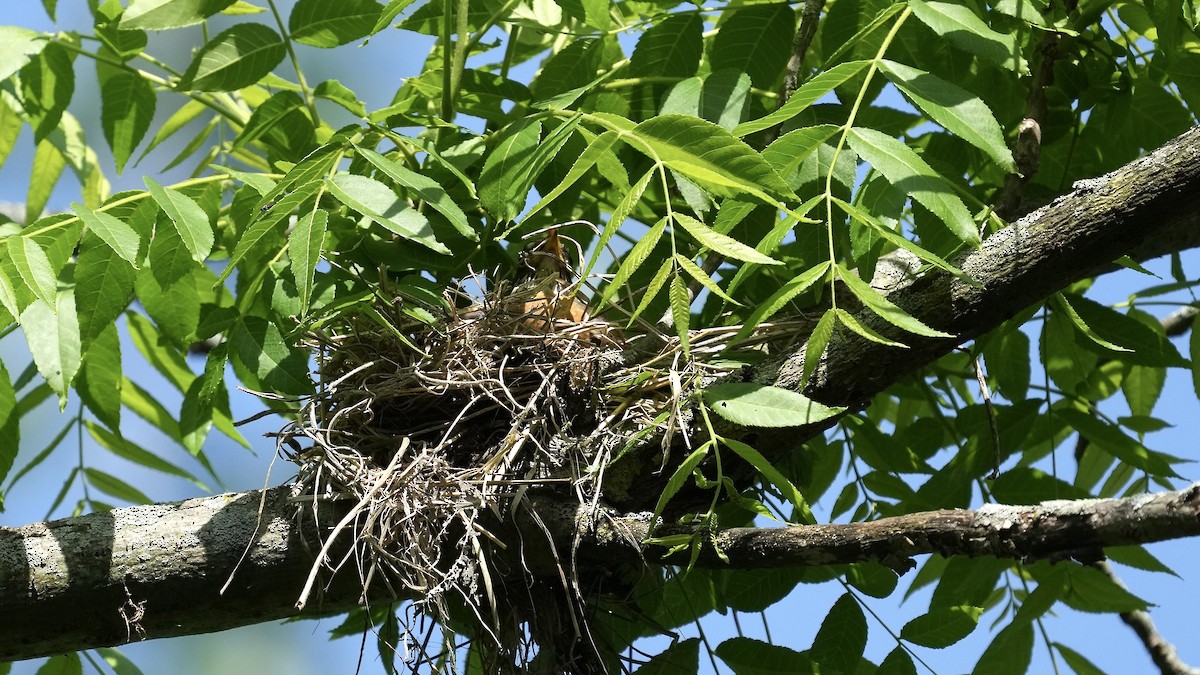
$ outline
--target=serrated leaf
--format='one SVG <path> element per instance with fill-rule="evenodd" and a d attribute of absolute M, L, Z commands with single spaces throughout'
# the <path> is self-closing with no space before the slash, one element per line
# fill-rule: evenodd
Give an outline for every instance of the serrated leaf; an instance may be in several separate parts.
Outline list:
<path fill-rule="evenodd" d="M 1133 364 L 1155 367 L 1188 367 L 1188 363 L 1158 327 L 1152 327 L 1134 318 L 1079 295 L 1059 293 L 1052 300 L 1055 308 L 1063 312 L 1079 330 L 1095 344 L 1117 353 L 1107 355 L 1114 359 Z"/>
<path fill-rule="evenodd" d="M 140 75 L 101 64 L 97 68 L 100 74 L 101 122 L 105 137 L 112 151 L 118 174 L 122 171 L 127 161 L 146 134 L 154 117 L 156 105 L 156 98 L 151 84 Z"/>
<path fill-rule="evenodd" d="M 866 646 L 868 630 L 865 616 L 855 597 L 850 593 L 845 593 L 835 603 L 826 616 L 814 640 L 809 656 L 813 661 L 821 666 L 822 670 L 828 669 L 834 672 L 849 673 L 855 672 Z"/>
<path fill-rule="evenodd" d="M 99 421 L 113 429 L 119 429 L 121 421 L 121 405 L 122 369 L 120 340 L 115 323 L 111 323 L 94 338 L 87 349 L 76 384 L 76 389 L 84 403 Z"/>
<path fill-rule="evenodd" d="M 674 259 L 679 268 L 712 293 L 716 295 L 726 302 L 732 304 L 741 306 L 741 304 L 726 293 L 713 279 L 691 260 L 685 257 L 680 254 L 676 254 Z"/>
<path fill-rule="evenodd" d="M 863 210 L 836 197 L 832 197 L 833 201 L 849 215 L 856 220 L 868 226 L 877 234 L 896 246 L 912 253 L 922 260 L 933 265 L 974 286 L 979 287 L 979 283 L 967 275 L 961 270 L 939 256 L 923 248 L 884 225 L 868 212 Z"/>
<path fill-rule="evenodd" d="M 133 0 L 121 15 L 119 28 L 123 30 L 141 29 L 146 30 L 162 30 L 183 27 L 198 23 L 233 4 L 235 0 Z"/>
<path fill-rule="evenodd" d="M 239 23 L 217 35 L 198 51 L 179 85 L 180 90 L 219 91 L 230 91 L 253 84 L 273 70 L 284 58 L 286 50 L 280 36 L 273 30 L 265 25 L 254 23 Z"/>
<path fill-rule="evenodd" d="M 746 6 L 723 13 L 720 29 L 713 38 L 709 51 L 709 60 L 713 71 L 729 69 L 743 72 L 750 76 L 754 86 L 765 89 L 773 89 L 787 62 L 796 27 L 796 13 L 788 3 L 771 3 Z"/>
<path fill-rule="evenodd" d="M 51 42 L 20 71 L 22 103 L 34 132 L 35 142 L 39 142 L 58 127 L 63 114 L 70 102 L 75 89 L 75 76 L 71 53 L 59 43 Z"/>
<path fill-rule="evenodd" d="M 622 226 L 640 199 L 656 171 L 652 167 L 627 191 L 622 196 L 615 206 L 609 219 L 601 233 L 587 264 L 580 276 L 584 279 L 588 279 L 598 259 L 604 252 L 611 239 Z M 605 289 L 602 300 L 609 298 L 613 292 L 608 290 L 614 286 L 610 283 Z M 666 223 L 665 219 L 661 221 L 664 232 Z"/>
<path fill-rule="evenodd" d="M 801 426 L 821 421 L 845 411 L 844 407 L 828 407 L 809 399 L 800 393 L 772 386 L 746 382 L 716 384 L 703 390 L 704 399 L 709 408 L 722 417 L 743 426 L 772 428 Z"/>
<path fill-rule="evenodd" d="M 40 217 L 67 164 L 67 158 L 51 139 L 47 137 L 36 145 L 33 162 L 29 172 L 29 185 L 25 200 L 26 220 L 35 219 Z M 64 114 L 64 120 L 68 115 Z"/>
<path fill-rule="evenodd" d="M 918 107 L 937 123 L 990 156 L 1006 173 L 1017 173 L 1017 167 L 1005 140 L 1003 131 L 990 110 L 981 99 L 964 89 L 931 73 L 885 59 L 879 63 L 879 70 Z"/>
<path fill-rule="evenodd" d="M 806 386 L 818 366 L 837 324 L 838 313 L 831 309 L 825 312 L 812 331 L 805 346 L 804 363 L 801 382 Z"/>
<path fill-rule="evenodd" d="M 1018 624 L 1011 624 L 999 633 L 984 652 L 973 670 L 973 675 L 1025 675 L 1028 671 L 1034 640 L 1032 623 L 1025 622 Z"/>
<path fill-rule="evenodd" d="M 0 166 L 1 168 L 14 148 L 23 125 L 23 121 L 20 116 L 4 99 L 0 98 Z"/>
<path fill-rule="evenodd" d="M 27 307 L 22 314 L 20 323 L 38 370 L 59 398 L 60 410 L 65 407 L 69 389 L 80 368 L 81 352 L 79 329 L 73 293 L 66 291 L 57 295 L 57 308 L 53 309 L 42 300 L 36 300 Z"/>
<path fill-rule="evenodd" d="M 324 187 L 324 182 L 320 180 L 313 180 L 295 187 L 290 191 L 278 196 L 276 201 L 269 201 L 261 208 L 255 220 L 250 223 L 240 237 L 227 266 L 219 278 L 221 282 L 232 272 L 245 256 L 260 245 L 260 241 L 274 230 L 280 223 L 285 221 L 297 208 Z M 276 198 L 278 187 L 263 197 Z"/>
<path fill-rule="evenodd" d="M 688 675 L 698 672 L 699 660 L 699 638 L 691 638 L 674 643 L 662 652 L 654 656 L 646 662 L 635 672 L 639 675 Z"/>
<path fill-rule="evenodd" d="M 529 184 L 522 185 L 518 177 L 522 169 L 536 149 L 541 135 L 541 121 L 522 120 L 507 129 L 495 147 L 488 155 L 480 175 L 479 184 L 479 197 L 483 206 L 499 220 L 503 222 L 514 220 L 524 206 Z"/>
<path fill-rule="evenodd" d="M 0 81 L 7 80 L 27 64 L 33 56 L 37 54 L 49 44 L 47 37 L 38 32 L 21 27 L 8 25 L 0 27 Z"/>
<path fill-rule="evenodd" d="M 115 455 L 131 462 L 158 472 L 182 478 L 198 485 L 203 485 L 191 474 L 131 441 L 121 437 L 106 429 L 89 421 L 85 421 L 89 434 L 104 448 Z"/>
<path fill-rule="evenodd" d="M 84 223 L 88 230 L 97 236 L 122 258 L 128 262 L 135 268 L 139 267 L 141 240 L 141 235 L 129 224 L 105 212 L 93 211 L 80 203 L 71 203 L 71 209 Z"/>
<path fill-rule="evenodd" d="M 16 393 L 4 364 L 0 360 L 0 483 L 6 478 L 16 458 L 20 445 L 20 414 L 17 408 L 17 402 Z"/>
<path fill-rule="evenodd" d="M 560 196 L 588 171 L 599 162 L 603 156 L 611 152 L 618 139 L 617 135 L 611 131 L 606 131 L 589 144 L 575 161 L 565 177 L 549 192 L 532 207 L 521 222 L 525 222 L 528 218 L 538 213 Z M 628 195 L 623 195 L 624 200 Z"/>
<path fill-rule="evenodd" d="M 839 265 L 836 269 L 839 277 L 850 291 L 864 303 L 872 312 L 896 326 L 914 334 L 927 337 L 942 338 L 954 337 L 952 335 L 929 327 L 886 299 L 868 284 L 860 279 L 854 272 L 850 271 Z"/>
<path fill-rule="evenodd" d="M 668 294 L 673 326 L 680 341 L 685 356 L 690 352 L 689 335 L 691 321 L 690 306 L 692 298 L 681 276 L 675 275 L 671 277 Z"/>
<path fill-rule="evenodd" d="M 472 241 L 478 241 L 478 235 L 471 227 L 466 215 L 438 182 L 405 167 L 401 164 L 367 148 L 355 146 L 357 153 L 398 184 L 411 191 L 424 202 L 445 217 L 460 234 Z"/>
<path fill-rule="evenodd" d="M 666 224 L 666 218 L 662 218 L 642 237 L 635 244 L 625 256 L 612 279 L 605 288 L 601 296 L 601 304 L 605 303 L 619 290 L 623 288 L 633 274 L 646 260 L 665 232 Z"/>
<path fill-rule="evenodd" d="M 727 235 L 716 232 L 697 219 L 682 213 L 675 213 L 675 222 L 703 245 L 729 258 L 756 264 L 773 265 L 781 265 L 782 262 L 761 253 L 755 249 Z"/>
<path fill-rule="evenodd" d="M 797 197 L 763 157 L 742 141 L 718 125 L 692 116 L 674 114 L 657 116 L 639 124 L 628 134 L 635 139 L 631 145 L 657 161 L 697 182 L 703 187 L 720 196 L 735 196 L 741 193 L 747 193 L 767 202 L 784 201 L 796 201 Z"/>
<path fill-rule="evenodd" d="M 659 269 L 643 291 L 641 299 L 628 321 L 630 325 L 642 314 L 657 297 L 659 293 L 671 277 L 674 271 L 671 261 L 667 261 Z"/>
<path fill-rule="evenodd" d="M 776 488 L 785 499 L 798 511 L 801 519 L 807 522 L 815 522 L 807 502 L 792 482 L 760 453 L 750 445 L 730 438 L 723 438 L 721 442 L 754 468 L 765 479 Z"/>
<path fill-rule="evenodd" d="M 151 196 L 172 222 L 194 260 L 201 263 L 211 252 L 214 242 L 214 234 L 207 215 L 203 209 L 193 200 L 179 191 L 161 185 L 149 177 L 145 177 L 144 181 Z"/>
<path fill-rule="evenodd" d="M 656 523 L 666 505 L 670 500 L 683 486 L 693 471 L 708 454 L 712 447 L 711 443 L 705 443 L 690 454 L 680 465 L 668 480 L 658 500 L 654 514 L 654 522 Z"/>
<path fill-rule="evenodd" d="M 930 210 L 949 230 L 956 238 L 972 246 L 979 246 L 979 233 L 970 213 L 948 180 L 939 174 L 914 151 L 896 138 L 870 128 L 853 128 L 846 137 L 849 145 L 856 153 L 875 168 L 894 186 Z"/>
<path fill-rule="evenodd" d="M 839 64 L 817 75 L 796 90 L 784 105 L 773 112 L 759 119 L 743 123 L 734 128 L 732 133 L 736 136 L 742 137 L 780 124 L 796 116 L 821 98 L 858 74 L 869 65 L 870 61 L 853 61 Z"/>
<path fill-rule="evenodd" d="M 114 323 L 128 305 L 133 296 L 136 273 L 131 265 L 112 249 L 89 236 L 81 247 L 74 273 L 75 287 L 74 292 L 82 353 L 86 355 L 93 340 Z"/>
<path fill-rule="evenodd" d="M 353 91 L 336 80 L 325 80 L 314 88 L 313 95 L 318 98 L 322 98 L 336 103 L 358 117 L 365 117 L 367 113 L 363 102 L 359 100 Z"/>
<path fill-rule="evenodd" d="M 228 343 L 220 343 L 209 352 L 203 374 L 195 379 L 185 394 L 180 414 L 180 428 L 184 447 L 193 455 L 199 454 L 207 437 L 213 423 L 213 416 L 217 395 L 223 391 L 225 370 L 228 358 Z"/>
<path fill-rule="evenodd" d="M 327 184 L 331 194 L 352 209 L 370 218 L 388 230 L 438 253 L 448 255 L 451 251 L 435 239 L 431 225 L 426 217 L 411 207 L 390 188 L 377 180 L 364 176 L 343 173 L 333 177 Z"/>
<path fill-rule="evenodd" d="M 1097 667 L 1083 655 L 1071 649 L 1060 643 L 1054 642 L 1054 646 L 1068 666 L 1073 670 L 1076 675 L 1107 675 L 1104 671 Z"/>
<path fill-rule="evenodd" d="M 385 28 L 402 12 L 415 1 L 413 0 L 390 0 L 387 5 L 383 8 L 382 12 L 376 21 L 370 32 L 371 36 Z"/>
<path fill-rule="evenodd" d="M 263 385 L 276 392 L 291 395 L 303 395 L 312 392 L 312 383 L 309 377 L 307 352 L 290 348 L 278 327 L 272 322 L 259 317 L 247 316 L 238 323 L 230 335 L 231 357 L 250 371 Z"/>
<path fill-rule="evenodd" d="M 1067 591 L 1062 598 L 1063 603 L 1074 609 L 1085 612 L 1120 612 L 1143 611 L 1150 607 L 1148 603 L 1134 595 L 1117 583 L 1105 573 L 1095 568 L 1079 565 L 1072 565 L 1066 568 Z"/>
<path fill-rule="evenodd" d="M 57 287 L 57 278 L 46 252 L 32 238 L 19 235 L 10 235 L 6 241 L 7 253 L 21 278 L 29 289 L 44 303 L 47 309 L 54 310 Z"/>
<path fill-rule="evenodd" d="M 973 632 L 983 609 L 977 607 L 962 605 L 944 608 L 936 608 L 925 614 L 909 621 L 901 630 L 900 637 L 915 644 L 936 649 L 941 649 L 957 643 Z"/>
<path fill-rule="evenodd" d="M 291 263 L 291 269 L 301 301 L 301 306 L 307 311 L 311 296 L 316 265 L 320 261 L 322 245 L 326 232 L 328 220 L 327 212 L 318 209 L 306 214 L 298 220 L 289 237 L 288 252 Z"/>
<path fill-rule="evenodd" d="M 829 270 L 830 263 L 825 261 L 802 273 L 793 277 L 786 282 L 766 299 L 759 303 L 734 338 L 734 342 L 740 341 L 751 335 L 757 328 L 761 324 L 782 309 L 797 296 L 811 288 L 827 274 Z"/>
<path fill-rule="evenodd" d="M 1007 70 L 1018 70 L 1023 73 L 1028 71 L 1015 36 L 1000 33 L 992 29 L 967 5 L 939 0 L 910 0 L 909 5 L 917 18 L 940 36 L 945 37 L 958 47 L 977 55 Z"/>
<path fill-rule="evenodd" d="M 303 44 L 323 48 L 330 48 L 356 40 L 369 34 L 383 11 L 384 7 L 373 0 L 341 0 L 335 3 L 324 0 L 299 0 L 293 8 L 289 17 L 288 28 L 291 38 Z"/>
<path fill-rule="evenodd" d="M 713 652 L 737 675 L 791 675 L 820 672 L 819 667 L 807 654 L 747 637 L 738 637 L 725 640 Z"/>
<path fill-rule="evenodd" d="M 703 52 L 703 19 L 699 13 L 681 13 L 667 16 L 649 29 L 639 38 L 630 59 L 630 73 L 634 76 L 661 76 L 686 78 L 696 74 Z"/>

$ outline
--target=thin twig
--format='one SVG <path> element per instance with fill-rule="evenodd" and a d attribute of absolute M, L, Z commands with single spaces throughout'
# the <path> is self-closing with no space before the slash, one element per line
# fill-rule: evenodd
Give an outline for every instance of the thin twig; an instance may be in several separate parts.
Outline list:
<path fill-rule="evenodd" d="M 1132 628 L 1148 652 L 1150 657 L 1163 675 L 1200 675 L 1200 669 L 1188 665 L 1179 658 L 1175 647 L 1160 634 L 1149 614 L 1139 610 L 1119 613 L 1122 621 Z M 1106 561 L 1100 560 L 1090 564 L 1105 574 L 1119 587 L 1128 589 Z"/>

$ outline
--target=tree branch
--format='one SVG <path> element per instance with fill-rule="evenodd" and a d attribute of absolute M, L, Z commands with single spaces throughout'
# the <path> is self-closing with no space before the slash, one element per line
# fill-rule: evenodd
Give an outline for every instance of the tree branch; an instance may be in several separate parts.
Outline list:
<path fill-rule="evenodd" d="M 1155 664 L 1163 675 L 1200 675 L 1200 669 L 1189 666 L 1180 659 L 1174 646 L 1159 633 L 1150 616 L 1147 612 L 1136 610 L 1120 613 L 1121 618 L 1138 636 Z M 1107 561 L 1094 561 L 1091 565 L 1103 572 L 1115 583 L 1122 588 L 1126 588 Z"/>

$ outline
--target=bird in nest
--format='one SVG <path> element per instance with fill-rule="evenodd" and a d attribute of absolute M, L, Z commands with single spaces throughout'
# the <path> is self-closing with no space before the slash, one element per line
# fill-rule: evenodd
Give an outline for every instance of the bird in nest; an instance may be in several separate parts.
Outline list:
<path fill-rule="evenodd" d="M 604 319 L 592 319 L 587 303 L 577 296 L 576 274 L 557 228 L 550 228 L 544 238 L 526 246 L 519 255 L 518 285 L 522 289 L 530 289 L 532 294 L 518 293 L 524 299 L 521 311 L 524 324 L 531 328 L 544 331 L 577 331 L 582 340 L 598 339 L 618 346 L 622 341 L 619 330 Z"/>

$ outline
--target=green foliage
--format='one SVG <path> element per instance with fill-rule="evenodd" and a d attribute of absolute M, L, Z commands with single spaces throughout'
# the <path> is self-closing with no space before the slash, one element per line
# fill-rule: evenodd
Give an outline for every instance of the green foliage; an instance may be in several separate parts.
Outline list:
<path fill-rule="evenodd" d="M 1003 326 L 871 400 L 826 405 L 790 389 L 710 378 L 708 367 L 747 373 L 785 353 L 792 382 L 810 383 L 824 361 L 860 339 L 894 349 L 959 340 L 927 308 L 900 306 L 872 276 L 888 259 L 912 255 L 924 274 L 949 274 L 978 291 L 960 259 L 1003 223 L 992 210 L 1016 172 L 1025 171 L 1025 205 L 1044 204 L 1079 179 L 1108 172 L 1193 125 L 1200 99 L 1199 17 L 1189 3 L 1086 3 L 1068 14 L 1058 2 L 827 2 L 801 64 L 790 66 L 800 8 L 780 2 L 679 5 L 631 0 L 389 0 L 298 0 L 289 7 L 220 0 L 91 1 L 92 29 L 46 33 L 0 25 L 0 164 L 13 152 L 25 126 L 34 141 L 24 222 L 0 222 L 0 337 L 21 331 L 33 365 L 0 367 L 0 498 L 69 439 L 88 436 L 98 451 L 200 487 L 191 457 L 216 480 L 204 445 L 214 430 L 249 448 L 232 423 L 226 371 L 286 416 L 314 389 L 304 334 L 332 318 L 355 313 L 409 341 L 372 303 L 390 303 L 414 323 L 434 325 L 473 275 L 490 289 L 518 274 L 526 238 L 555 227 L 579 246 L 572 264 L 591 314 L 623 325 L 629 337 L 678 340 L 674 411 L 657 421 L 691 420 L 697 435 L 664 447 L 654 514 L 676 528 L 646 544 L 697 558 L 719 530 L 764 516 L 796 524 L 846 516 L 855 521 L 979 503 L 978 496 L 1015 504 L 1125 494 L 1178 478 L 1184 459 L 1154 449 L 1170 369 L 1188 369 L 1200 396 L 1200 323 L 1192 323 L 1187 359 L 1149 310 L 1197 286 L 1181 268 L 1115 307 L 1085 281 L 1013 314 Z M 1090 566 L 935 558 L 925 561 L 907 588 L 936 587 L 927 607 L 913 609 L 885 660 L 865 650 L 870 600 L 893 594 L 898 580 L 876 563 L 814 570 L 643 572 L 633 613 L 617 606 L 598 623 L 598 641 L 620 647 L 652 629 L 684 627 L 710 610 L 764 612 L 804 582 L 845 584 L 832 609 L 801 617 L 818 630 L 810 649 L 793 649 L 740 635 L 718 644 L 683 638 L 643 664 L 639 673 L 692 672 L 713 658 L 735 673 L 914 672 L 922 648 L 946 649 L 985 626 L 994 633 L 974 672 L 1025 672 L 1043 616 L 1058 606 L 1113 614 L 1146 604 Z M 431 45 L 420 72 L 402 78 L 391 64 L 363 63 L 388 89 L 386 104 L 334 77 L 311 86 L 300 64 L 318 48 L 322 58 L 368 40 Z M 141 502 L 157 494 L 84 462 L 82 448 L 51 510 L 79 483 L 90 490 L 75 510 Z M 52 395 L 63 411 L 78 398 L 76 416 L 30 458 L 18 453 L 21 421 Z M 107 177 L 161 160 L 190 178 L 144 177 L 145 189 L 111 194 Z M 1021 163 L 1013 148 L 1023 118 L 1040 115 L 1040 167 Z M 135 417 L 161 432 L 187 456 L 145 447 L 123 433 Z M 832 430 L 800 450 L 757 443 L 820 423 Z M 396 617 L 375 616 L 384 667 L 395 668 Z M 1140 569 L 1173 573 L 1144 548 L 1112 550 L 1113 559 Z M 151 51 L 158 36 L 191 44 L 191 56 L 168 64 Z M 103 139 L 84 137 L 78 92 L 98 91 L 92 111 Z M 42 214 L 63 177 L 75 177 L 69 213 Z M 1055 642 L 1052 649 L 1077 673 L 1097 670 L 1083 655 Z M 129 374 L 140 368 L 162 377 L 174 404 Z M 44 672 L 80 672 L 78 655 L 47 661 Z M 1042 92 L 1028 91 L 1047 57 L 1055 75 Z M 117 673 L 138 672 L 119 652 L 99 652 Z M 786 340 L 764 340 L 764 330 L 800 325 Z M 1062 445 L 1076 443 L 1078 465 L 1067 469 Z M 713 333 L 732 337 L 716 351 L 704 340 Z M 111 152 L 111 167 L 98 160 L 97 141 Z"/>

